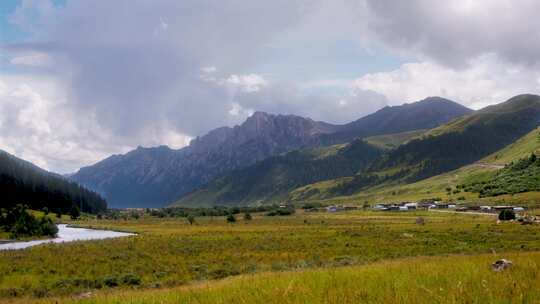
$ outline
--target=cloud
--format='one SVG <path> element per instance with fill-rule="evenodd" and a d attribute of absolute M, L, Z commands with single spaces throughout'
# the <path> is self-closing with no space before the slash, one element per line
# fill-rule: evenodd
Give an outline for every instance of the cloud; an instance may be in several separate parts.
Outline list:
<path fill-rule="evenodd" d="M 73 112 L 64 96 L 57 95 L 61 90 L 58 83 L 46 78 L 15 76 L 0 76 L 0 148 L 48 169 L 52 168 L 60 172 L 69 172 L 77 168 L 82 163 L 91 162 L 117 151 L 125 151 L 126 147 L 114 144 L 113 135 L 97 126 L 93 120 L 91 112 L 83 116 Z"/>
<path fill-rule="evenodd" d="M 96 161 L 112 153 L 119 153 L 139 145 L 147 146 L 165 144 L 178 148 L 188 143 L 189 139 L 219 126 L 239 124 L 255 110 L 307 116 L 317 120 L 344 123 L 370 113 L 386 105 L 414 101 L 433 95 L 448 97 L 475 108 L 503 100 L 516 94 L 539 91 L 538 54 L 540 50 L 540 22 L 534 14 L 540 7 L 537 1 L 410 1 L 362 0 L 311 1 L 301 0 L 251 1 L 173 0 L 66 1 L 65 5 L 56 6 L 49 0 L 24 0 L 8 20 L 30 35 L 31 39 L 14 44 L 1 46 L 16 74 L 0 73 L 0 147 L 54 170 L 65 172 Z M 325 64 L 345 58 L 366 71 L 380 64 L 385 71 L 355 76 L 355 70 L 347 71 L 346 75 L 317 73 L 311 78 L 296 78 L 256 69 L 276 62 L 262 62 L 273 48 L 280 48 L 285 57 L 308 58 L 296 66 L 293 62 L 279 62 L 290 73 L 328 68 Z M 353 62 L 352 53 L 333 54 L 341 45 L 363 45 L 366 51 L 384 49 L 401 58 L 392 66 L 387 62 Z M 366 56 L 357 60 L 393 61 L 383 56 Z"/>
<path fill-rule="evenodd" d="M 321 120 L 333 123 L 346 123 L 371 113 L 387 105 L 387 99 L 382 95 L 368 89 L 351 88 L 347 94 L 321 94 L 316 91 L 313 93 L 303 90 L 301 86 L 293 83 L 282 82 L 263 87 L 256 92 L 244 91 L 239 91 L 232 97 L 238 108 L 245 109 L 249 113 L 254 110 L 264 111 L 272 113 L 293 114 L 308 117 L 317 120 Z"/>
<path fill-rule="evenodd" d="M 426 57 L 448 66 L 457 67 L 464 67 L 476 58 L 486 54 L 494 54 L 503 60 L 516 64 L 535 65 L 539 63 L 540 41 L 540 19 L 536 17 L 540 7 L 540 2 L 533 0 L 467 0 L 445 1 L 418 0 L 404 1 L 375 0 L 367 0 L 367 6 L 370 11 L 367 28 L 370 36 L 397 52 L 418 58 Z"/>
<path fill-rule="evenodd" d="M 254 57 L 254 52 L 280 31 L 295 24 L 300 18 L 303 7 L 295 1 L 282 0 L 261 2 L 211 1 L 120 1 L 97 3 L 93 1 L 69 1 L 62 7 L 47 5 L 48 1 L 25 1 L 10 20 L 22 28 L 39 34 L 40 40 L 7 46 L 7 50 L 14 56 L 13 64 L 34 63 L 36 58 L 21 57 L 26 53 L 34 52 L 42 54 L 54 62 L 52 74 L 65 84 L 68 91 L 67 97 L 81 113 L 95 112 L 97 121 L 103 127 L 121 136 L 130 137 L 141 135 L 147 126 L 159 121 L 181 133 L 192 135 L 198 135 L 220 125 L 229 124 L 232 118 L 227 116 L 230 105 L 227 90 L 210 84 L 198 77 L 202 67 L 214 66 L 231 77 L 227 80 L 232 83 L 244 83 L 245 90 L 255 90 L 262 84 L 257 76 L 240 72 L 248 69 Z M 39 28 L 31 21 L 38 15 Z"/>
<path fill-rule="evenodd" d="M 439 96 L 451 99 L 473 108 L 478 109 L 485 106 L 501 102 L 513 96 L 524 93 L 540 93 L 540 71 L 525 68 L 518 64 L 511 64 L 500 60 L 494 55 L 485 55 L 472 60 L 470 66 L 464 69 L 456 70 L 437 63 L 429 61 L 403 64 L 399 69 L 387 72 L 368 74 L 356 79 L 353 86 L 359 89 L 371 89 L 384 95 L 388 98 L 391 104 L 397 104 L 419 100 L 429 96 Z"/>
<path fill-rule="evenodd" d="M 17 65 L 35 67 L 50 67 L 52 64 L 51 58 L 48 55 L 44 54 L 36 53 L 32 53 L 34 54 L 30 54 L 18 56 L 11 59 L 10 62 L 13 65 Z"/>
<path fill-rule="evenodd" d="M 237 86 L 243 91 L 248 92 L 256 92 L 260 90 L 264 86 L 268 85 L 268 82 L 261 76 L 256 74 L 238 75 L 233 74 L 228 77 L 226 81 L 230 84 Z"/>

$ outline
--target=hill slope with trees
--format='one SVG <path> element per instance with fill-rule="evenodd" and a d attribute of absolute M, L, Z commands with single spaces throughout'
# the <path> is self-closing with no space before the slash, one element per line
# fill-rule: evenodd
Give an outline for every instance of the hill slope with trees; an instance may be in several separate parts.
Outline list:
<path fill-rule="evenodd" d="M 335 196 L 349 195 L 364 188 L 387 182 L 392 182 L 410 183 L 456 169 L 460 167 L 477 161 L 515 141 L 537 127 L 540 122 L 540 96 L 534 95 L 519 95 L 503 103 L 486 108 L 443 125 L 428 132 L 420 138 L 414 139 L 390 151 L 372 164 L 367 169 L 347 180 L 342 180 L 331 190 Z"/>
<path fill-rule="evenodd" d="M 69 213 L 74 206 L 84 212 L 91 213 L 98 213 L 106 210 L 107 206 L 106 202 L 100 195 L 87 189 L 56 174 L 48 172 L 26 161 L 20 159 L 4 151 L 0 150 L 0 192 L 2 195 L 2 199 L 0 203 L 0 208 L 9 209 L 19 204 L 23 204 L 32 209 L 41 209 L 46 208 L 52 212 Z"/>
<path fill-rule="evenodd" d="M 344 176 L 349 176 L 355 174 L 381 155 L 382 150 L 359 139 L 349 144 L 316 149 L 295 151 L 279 156 L 271 157 L 246 168 L 234 171 L 214 181 L 183 198 L 174 204 L 178 206 L 201 206 L 258 204 L 276 202 L 285 198 L 289 191 L 304 185 L 323 180 Z"/>

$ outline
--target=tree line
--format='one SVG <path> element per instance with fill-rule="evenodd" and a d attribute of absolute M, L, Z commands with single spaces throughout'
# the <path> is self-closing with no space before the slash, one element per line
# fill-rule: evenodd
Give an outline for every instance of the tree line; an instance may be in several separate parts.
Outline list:
<path fill-rule="evenodd" d="M 100 195 L 64 178 L 60 176 L 43 170 L 25 161 L 18 159 L 11 155 L 4 152 L 0 152 L 0 194 L 2 198 L 0 207 L 7 209 L 13 208 L 18 204 L 23 204 L 34 210 L 39 210 L 46 208 L 52 212 L 68 214 L 75 206 L 83 212 L 96 214 L 107 210 L 107 203 Z"/>

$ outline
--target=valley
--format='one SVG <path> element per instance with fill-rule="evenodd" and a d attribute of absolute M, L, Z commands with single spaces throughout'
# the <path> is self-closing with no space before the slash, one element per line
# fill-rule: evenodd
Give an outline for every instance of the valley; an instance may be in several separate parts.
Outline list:
<path fill-rule="evenodd" d="M 356 0 L 158 0 L 91 1 L 87 0 L 0 0 L 0 304 L 518 304 L 540 304 L 540 55 L 540 1 L 478 0 L 426 1 Z"/>
<path fill-rule="evenodd" d="M 207 149 L 202 155 L 212 160 L 204 165 L 233 161 L 242 155 L 251 159 L 240 166 L 213 168 L 214 175 L 164 208 L 113 208 L 103 209 L 101 195 L 80 186 L 79 191 L 95 201 L 81 200 L 82 211 L 74 203 L 58 208 L 44 200 L 29 206 L 13 205 L 1 210 L 0 219 L 9 224 L 3 238 L 30 239 L 32 234 L 16 234 L 12 227 L 24 228 L 18 219 L 53 225 L 68 224 L 78 227 L 130 233 L 126 237 L 77 241 L 57 244 L 44 242 L 25 250 L 0 250 L 0 303 L 298 303 L 432 303 L 433 297 L 440 303 L 469 301 L 488 302 L 540 301 L 539 286 L 535 285 L 540 259 L 540 227 L 535 219 L 540 218 L 540 160 L 536 157 L 540 147 L 540 96 L 520 95 L 500 104 L 460 116 L 433 127 L 340 140 L 352 134 L 337 132 L 338 127 L 307 120 L 310 130 L 316 130 L 316 144 L 283 144 L 290 137 L 290 120 L 306 122 L 303 118 L 257 113 L 245 123 L 259 127 L 284 123 L 287 131 L 257 132 L 244 143 L 247 150 L 238 154 L 220 154 L 224 146 L 234 152 L 238 147 L 229 143 L 217 150 Z M 172 176 L 177 155 L 193 159 L 195 154 L 159 147 L 138 149 L 122 156 L 113 156 L 82 172 L 96 171 L 108 183 L 125 174 L 136 179 L 119 182 L 123 189 L 137 189 L 126 194 L 148 198 L 175 188 L 180 181 Z M 31 185 L 52 179 L 67 188 L 74 183 L 40 169 L 17 160 L 9 174 L 17 178 L 17 172 L 30 172 L 39 179 L 23 179 L 30 189 L 42 189 Z M 518 220 L 499 221 L 501 214 L 479 211 L 480 206 L 518 206 L 514 215 Z M 452 210 L 398 208 L 408 202 L 453 205 Z M 492 272 L 490 265 L 498 259 L 510 259 L 516 265 L 503 273 Z M 202 142 L 208 148 L 220 140 L 203 136 L 187 149 L 196 149 Z M 277 139 L 276 147 L 258 155 L 262 137 L 267 144 Z M 394 211 L 378 211 L 379 204 L 394 204 Z M 240 132 L 245 126 L 221 130 L 215 132 Z M 44 197 L 36 190 L 31 197 Z M 168 183 L 155 183 L 155 177 Z"/>

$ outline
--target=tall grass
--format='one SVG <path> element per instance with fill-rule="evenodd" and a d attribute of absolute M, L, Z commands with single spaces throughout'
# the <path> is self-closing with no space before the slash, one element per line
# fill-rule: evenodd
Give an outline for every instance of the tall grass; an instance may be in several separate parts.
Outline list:
<path fill-rule="evenodd" d="M 97 227 L 140 232 L 136 237 L 38 246 L 26 250 L 0 252 L 0 298 L 67 296 L 95 290 L 107 291 L 174 287 L 215 280 L 242 274 L 338 267 L 350 265 L 364 265 L 383 260 L 425 255 L 467 254 L 512 251 L 540 251 L 540 226 L 524 226 L 513 223 L 497 224 L 492 217 L 427 213 L 392 213 L 352 212 L 340 214 L 298 214 L 287 217 L 266 217 L 255 214 L 253 220 L 227 224 L 224 217 L 196 219 L 196 225 L 191 225 L 184 219 L 166 219 L 144 218 L 126 221 L 86 221 L 78 224 Z M 426 225 L 417 225 L 415 219 L 419 216 L 425 217 Z"/>
<path fill-rule="evenodd" d="M 263 304 L 324 303 L 431 303 L 540 303 L 540 253 L 515 253 L 502 255 L 515 263 L 512 269 L 499 273 L 493 272 L 489 265 L 498 257 L 491 254 L 468 256 L 430 257 L 411 258 L 380 262 L 365 266 L 294 272 L 284 272 L 242 276 L 215 282 L 174 289 L 145 291 L 132 291 L 100 294 L 88 299 L 60 299 L 60 303 L 82 303 L 86 304 L 101 303 L 129 303 L 133 304 L 152 303 L 159 304 L 176 303 L 259 303 Z M 38 303 L 57 303 L 58 299 L 42 301 Z"/>

